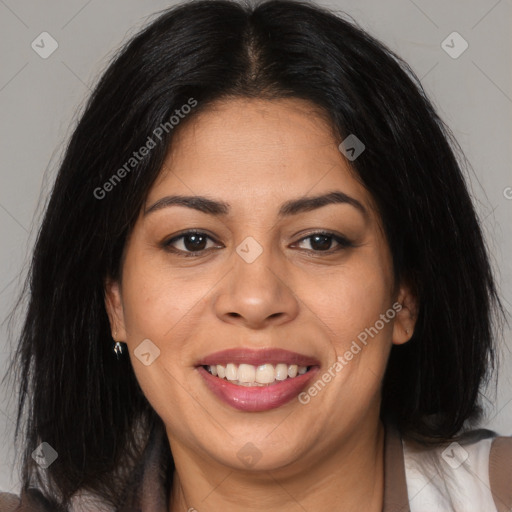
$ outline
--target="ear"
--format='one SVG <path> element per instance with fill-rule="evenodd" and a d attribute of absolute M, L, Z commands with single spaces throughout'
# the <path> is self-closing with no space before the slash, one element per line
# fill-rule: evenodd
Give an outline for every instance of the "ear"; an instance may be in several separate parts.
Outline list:
<path fill-rule="evenodd" d="M 412 292 L 412 287 L 405 283 L 400 285 L 397 298 L 397 302 L 401 307 L 395 317 L 393 329 L 392 343 L 398 345 L 403 344 L 410 340 L 413 334 L 417 317 L 418 307 L 418 301 L 416 295 Z"/>
<path fill-rule="evenodd" d="M 111 327 L 112 337 L 116 341 L 124 341 L 127 337 L 124 318 L 124 313 L 121 295 L 120 284 L 108 277 L 105 281 L 105 304 Z"/>

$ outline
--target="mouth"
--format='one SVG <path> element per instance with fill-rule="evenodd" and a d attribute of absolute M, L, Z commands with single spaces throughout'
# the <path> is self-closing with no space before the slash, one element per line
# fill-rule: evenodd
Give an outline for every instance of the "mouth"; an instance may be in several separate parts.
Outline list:
<path fill-rule="evenodd" d="M 259 412 L 277 408 L 289 402 L 303 390 L 318 371 L 320 364 L 316 359 L 293 352 L 277 349 L 254 350 L 238 349 L 232 349 L 209 355 L 198 363 L 197 369 L 211 392 L 223 402 L 236 409 L 248 412 Z"/>

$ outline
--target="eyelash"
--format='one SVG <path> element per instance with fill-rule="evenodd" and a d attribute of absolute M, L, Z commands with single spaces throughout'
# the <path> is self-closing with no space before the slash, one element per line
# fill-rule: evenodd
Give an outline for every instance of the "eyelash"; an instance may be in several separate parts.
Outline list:
<path fill-rule="evenodd" d="M 201 231 L 190 230 L 163 242 L 162 247 L 168 251 L 184 257 L 198 257 L 209 251 L 209 249 L 203 249 L 199 251 L 184 251 L 180 249 L 173 248 L 171 244 L 172 244 L 179 240 L 192 235 L 205 236 L 216 243 L 216 241 L 206 233 Z M 317 254 L 331 254 L 346 248 L 356 247 L 351 241 L 346 238 L 327 231 L 319 231 L 310 234 L 300 239 L 297 243 L 303 242 L 305 240 L 310 239 L 316 236 L 323 236 L 331 238 L 339 244 L 336 248 L 323 251 L 304 249 L 303 250 Z"/>

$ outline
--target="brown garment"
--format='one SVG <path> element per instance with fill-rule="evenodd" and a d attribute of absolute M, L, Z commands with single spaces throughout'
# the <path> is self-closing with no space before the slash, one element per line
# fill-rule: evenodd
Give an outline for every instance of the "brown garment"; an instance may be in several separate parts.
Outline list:
<path fill-rule="evenodd" d="M 156 435 L 151 440 L 146 453 L 146 460 L 140 486 L 133 495 L 129 504 L 122 508 L 122 512 L 168 512 L 169 508 L 168 497 L 168 491 L 162 470 L 162 461 L 168 445 L 164 437 L 164 431 L 157 431 Z M 409 502 L 407 492 L 403 447 L 401 437 L 393 427 L 386 426 L 385 431 L 384 466 L 384 493 L 383 512 L 410 512 Z M 489 463 L 489 471 L 492 493 L 498 512 L 510 512 L 512 505 L 512 437 L 498 437 L 493 440 Z M 38 492 L 24 491 L 21 495 L 21 501 L 15 494 L 0 493 L 0 512 L 55 512 L 43 501 Z M 90 512 L 97 512 L 93 507 L 89 509 L 82 509 Z"/>
<path fill-rule="evenodd" d="M 508 437 L 498 437 L 492 443 L 489 462 L 489 476 L 494 499 L 498 512 L 512 512 L 512 438 Z"/>

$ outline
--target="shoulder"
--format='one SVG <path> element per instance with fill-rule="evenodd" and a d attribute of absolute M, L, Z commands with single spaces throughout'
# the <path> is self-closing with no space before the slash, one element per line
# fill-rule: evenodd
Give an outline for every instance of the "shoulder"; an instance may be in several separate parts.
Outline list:
<path fill-rule="evenodd" d="M 14 494 L 5 492 L 0 492 L 0 512 L 13 512 L 19 509 L 20 504 L 20 500 L 18 496 Z"/>
<path fill-rule="evenodd" d="M 20 496 L 10 493 L 0 492 L 0 512 L 54 512 L 59 508 L 57 504 L 46 498 L 37 488 L 30 488 L 22 491 Z M 80 489 L 72 498 L 68 510 L 71 512 L 115 512 L 115 510 L 101 501 L 98 497 Z"/>
<path fill-rule="evenodd" d="M 498 437 L 491 431 L 482 429 L 465 433 L 452 441 L 432 446 L 428 446 L 404 440 L 404 463 L 406 471 L 407 488 L 412 512 L 452 510 L 468 512 L 493 511 L 509 511 L 512 504 L 512 437 Z"/>
<path fill-rule="evenodd" d="M 502 510 L 508 511 L 512 510 L 512 436 L 508 437 L 496 437 L 493 441 L 490 451 L 489 466 L 489 476 L 497 508 L 499 512 Z"/>
<path fill-rule="evenodd" d="M 31 488 L 22 490 L 20 496 L 10 493 L 0 492 L 0 512 L 55 512 L 56 509 L 51 502 L 47 500 L 39 490 L 34 488 Z"/>

